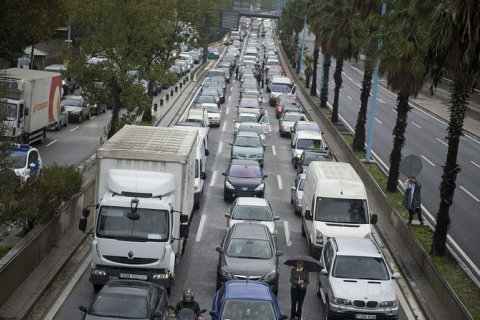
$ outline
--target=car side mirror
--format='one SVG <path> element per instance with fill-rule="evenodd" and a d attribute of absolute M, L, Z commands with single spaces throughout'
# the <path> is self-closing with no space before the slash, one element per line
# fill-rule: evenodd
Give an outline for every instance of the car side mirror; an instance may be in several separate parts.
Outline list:
<path fill-rule="evenodd" d="M 239 105 L 237 105 L 236 108 L 239 108 Z"/>
<path fill-rule="evenodd" d="M 187 223 L 189 222 L 189 218 L 188 215 L 181 214 L 180 217 L 180 223 Z"/>
<path fill-rule="evenodd" d="M 400 279 L 401 276 L 400 273 L 396 272 L 394 272 L 392 276 L 392 279 Z"/>
<path fill-rule="evenodd" d="M 223 253 L 224 251 L 225 250 L 221 247 L 217 247 L 216 250 L 218 253 Z"/>
<path fill-rule="evenodd" d="M 263 178 L 268 178 L 268 175 L 263 175 Z"/>
<path fill-rule="evenodd" d="M 278 257 L 282 256 L 285 254 L 282 252 L 278 251 L 278 253 L 277 251 L 275 255 Z"/>
<path fill-rule="evenodd" d="M 206 180 L 207 179 L 207 175 L 206 172 L 202 172 L 200 177 L 202 180 Z"/>
<path fill-rule="evenodd" d="M 378 222 L 378 218 L 377 214 L 373 214 L 371 217 L 371 224 L 376 224 Z"/>
<path fill-rule="evenodd" d="M 223 177 L 224 176 L 227 176 L 227 173 L 226 172 L 222 172 Z"/>
<path fill-rule="evenodd" d="M 326 146 L 325 148 L 324 146 L 324 150 L 327 151 L 330 149 Z"/>
<path fill-rule="evenodd" d="M 205 149 L 205 156 L 209 156 L 209 150 L 207 149 Z"/>
<path fill-rule="evenodd" d="M 210 316 L 214 317 L 218 317 L 219 316 L 217 311 L 211 311 L 209 312 Z"/>
<path fill-rule="evenodd" d="M 311 221 L 313 220 L 313 217 L 310 210 L 306 210 L 305 213 L 305 219 Z"/>
<path fill-rule="evenodd" d="M 79 219 L 79 225 L 78 227 L 80 231 L 85 232 L 87 227 L 87 218 L 85 217 L 83 217 Z"/>
<path fill-rule="evenodd" d="M 296 187 L 294 185 L 293 187 L 292 185 L 291 190 L 296 191 Z"/>
<path fill-rule="evenodd" d="M 87 307 L 83 306 L 79 306 L 79 310 L 83 312 L 87 312 Z"/>
<path fill-rule="evenodd" d="M 229 213 L 225 213 L 224 215 L 226 218 L 230 218 L 230 214 Z"/>
<path fill-rule="evenodd" d="M 232 146 L 234 144 L 231 142 L 228 144 Z"/>
<path fill-rule="evenodd" d="M 322 269 L 320 273 L 322 275 L 326 275 L 324 276 L 328 275 L 328 273 L 326 269 L 324 269 L 326 268 Z"/>

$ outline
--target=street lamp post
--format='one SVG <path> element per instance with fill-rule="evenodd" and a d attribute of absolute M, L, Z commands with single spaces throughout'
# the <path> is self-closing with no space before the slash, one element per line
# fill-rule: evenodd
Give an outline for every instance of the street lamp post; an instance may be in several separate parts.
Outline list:
<path fill-rule="evenodd" d="M 304 20 L 304 25 L 303 32 L 302 43 L 301 56 L 300 61 L 299 74 L 299 78 L 301 78 L 301 75 L 303 63 L 303 57 L 304 51 L 305 41 L 306 25 L 307 15 L 305 15 Z"/>

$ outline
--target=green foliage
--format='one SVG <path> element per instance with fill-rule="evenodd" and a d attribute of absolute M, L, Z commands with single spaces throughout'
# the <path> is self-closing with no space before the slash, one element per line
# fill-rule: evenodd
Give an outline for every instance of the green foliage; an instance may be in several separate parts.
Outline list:
<path fill-rule="evenodd" d="M 8 245 L 6 246 L 0 247 L 0 259 L 4 257 L 14 246 L 12 245 Z"/>

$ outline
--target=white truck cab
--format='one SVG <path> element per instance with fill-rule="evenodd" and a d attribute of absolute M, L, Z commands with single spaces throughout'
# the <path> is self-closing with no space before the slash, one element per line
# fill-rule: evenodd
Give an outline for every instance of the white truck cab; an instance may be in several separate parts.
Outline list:
<path fill-rule="evenodd" d="M 314 161 L 310 165 L 306 175 L 302 199 L 302 233 L 306 238 L 310 248 L 310 254 L 319 259 L 324 246 L 331 237 L 348 237 L 371 238 L 371 225 L 377 223 L 377 216 L 369 212 L 366 188 L 358 175 L 349 163 L 331 162 L 320 162 Z"/>
<path fill-rule="evenodd" d="M 294 163 L 294 167 L 296 168 L 298 159 L 302 156 L 304 150 L 317 151 L 327 151 L 328 147 L 324 146 L 323 138 L 321 133 L 317 132 L 309 131 L 301 131 L 297 133 L 295 141 L 293 141 L 291 145 L 292 155 L 292 162 Z"/>
<path fill-rule="evenodd" d="M 267 88 L 267 90 L 269 93 L 269 100 L 270 106 L 275 106 L 276 104 L 277 97 L 282 94 L 296 94 L 297 87 L 291 81 L 288 77 L 284 76 L 273 76 L 272 79 Z"/>

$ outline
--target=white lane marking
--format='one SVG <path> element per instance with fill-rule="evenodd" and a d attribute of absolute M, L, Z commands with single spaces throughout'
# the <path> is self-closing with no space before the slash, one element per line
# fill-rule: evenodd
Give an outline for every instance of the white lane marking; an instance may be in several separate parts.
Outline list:
<path fill-rule="evenodd" d="M 435 166 L 435 164 L 433 163 L 423 155 L 421 155 L 422 158 L 430 164 L 430 165 Z"/>
<path fill-rule="evenodd" d="M 226 127 L 226 120 L 224 120 L 222 128 L 223 133 L 224 132 Z"/>
<path fill-rule="evenodd" d="M 396 110 L 392 108 L 392 111 L 396 113 L 398 112 Z"/>
<path fill-rule="evenodd" d="M 48 147 L 56 142 L 57 142 L 57 140 L 53 140 L 53 141 L 46 145 L 46 147 Z"/>
<path fill-rule="evenodd" d="M 480 168 L 480 165 L 474 162 L 475 161 L 470 161 L 470 162 L 479 168 Z"/>
<path fill-rule="evenodd" d="M 393 281 L 394 284 L 394 288 L 400 303 L 403 307 L 404 312 L 406 313 L 407 319 L 412 320 L 416 319 L 409 305 L 406 300 L 404 295 L 397 283 L 397 280 Z"/>
<path fill-rule="evenodd" d="M 476 197 L 470 192 L 465 188 L 463 186 L 459 186 L 460 190 L 461 189 L 474 199 L 475 201 L 480 202 L 480 199 L 479 199 Z"/>
<path fill-rule="evenodd" d="M 225 113 L 226 114 L 228 115 L 229 113 L 229 109 L 227 105 Z"/>
<path fill-rule="evenodd" d="M 89 119 L 92 120 L 98 116 L 93 116 Z"/>
<path fill-rule="evenodd" d="M 196 237 L 196 242 L 200 242 L 201 236 L 202 236 L 203 228 L 205 223 L 206 217 L 206 215 L 202 215 L 200 222 L 198 231 Z"/>
<path fill-rule="evenodd" d="M 353 82 L 357 87 L 361 88 L 361 84 L 354 82 Z"/>
<path fill-rule="evenodd" d="M 79 127 L 80 126 L 76 126 L 76 127 L 69 131 L 72 132 L 78 129 Z"/>
<path fill-rule="evenodd" d="M 353 100 L 352 97 L 351 98 L 348 94 L 347 97 L 351 100 Z"/>
<path fill-rule="evenodd" d="M 421 129 L 421 126 L 420 126 L 414 122 L 411 122 L 412 124 Z"/>
<path fill-rule="evenodd" d="M 275 146 L 272 145 L 272 152 L 275 157 L 276 155 L 276 150 Z"/>
<path fill-rule="evenodd" d="M 235 80 L 236 82 L 235 78 L 232 83 L 235 84 Z"/>
<path fill-rule="evenodd" d="M 233 91 L 233 87 L 232 88 L 231 86 L 230 91 Z"/>
<path fill-rule="evenodd" d="M 375 117 L 374 119 L 375 119 L 378 123 L 383 124 L 379 119 Z"/>
<path fill-rule="evenodd" d="M 282 180 L 280 175 L 277 175 L 277 176 L 278 187 L 281 191 L 283 188 Z"/>
<path fill-rule="evenodd" d="M 377 98 L 377 101 L 381 103 L 385 104 L 385 101 L 379 98 Z"/>
<path fill-rule="evenodd" d="M 287 246 L 291 246 L 290 234 L 289 229 L 288 222 L 286 221 L 284 221 L 285 237 Z"/>
<path fill-rule="evenodd" d="M 448 144 L 441 140 L 442 139 L 437 138 L 435 139 L 444 145 L 448 147 Z"/>
<path fill-rule="evenodd" d="M 231 101 L 231 96 L 229 96 L 228 99 L 228 101 Z"/>
<path fill-rule="evenodd" d="M 58 299 L 52 307 L 44 319 L 47 320 L 52 320 L 69 295 L 76 284 L 84 272 L 91 263 L 92 256 L 90 253 L 87 257 L 83 263 L 77 271 L 71 280 L 65 288 Z"/>
<path fill-rule="evenodd" d="M 403 185 L 403 183 L 399 178 L 398 183 L 402 185 Z"/>
<path fill-rule="evenodd" d="M 213 187 L 214 186 L 216 177 L 217 171 L 214 171 L 212 174 L 210 185 L 210 187 Z"/>
<path fill-rule="evenodd" d="M 221 153 L 223 145 L 223 142 L 221 141 L 219 142 L 218 153 Z"/>

